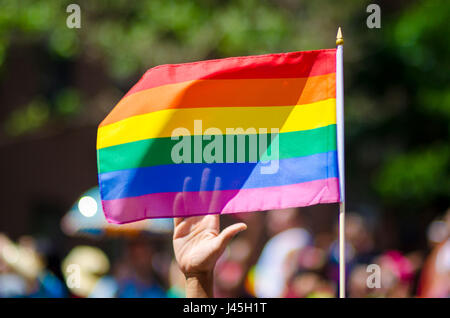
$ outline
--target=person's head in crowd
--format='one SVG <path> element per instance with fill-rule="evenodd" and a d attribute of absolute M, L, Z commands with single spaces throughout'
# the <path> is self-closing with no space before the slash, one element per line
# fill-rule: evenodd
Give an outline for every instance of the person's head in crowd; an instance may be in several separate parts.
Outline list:
<path fill-rule="evenodd" d="M 267 212 L 267 216 L 266 223 L 269 236 L 273 236 L 286 230 L 292 228 L 297 228 L 303 227 L 303 223 L 300 210 L 297 208 L 287 208 L 289 209 L 277 210 L 272 210 Z"/>
<path fill-rule="evenodd" d="M 148 239 L 144 236 L 140 236 L 128 241 L 127 244 L 126 256 L 136 274 L 143 278 L 151 276 L 152 272 L 153 264 L 152 264 L 154 253 L 153 247 Z"/>
<path fill-rule="evenodd" d="M 163 280 L 155 270 L 155 249 L 150 238 L 143 233 L 127 241 L 126 249 L 122 260 L 122 264 L 119 265 L 120 269 L 117 276 L 119 283 L 118 297 L 157 298 L 168 296 L 165 291 L 167 280 Z"/>
<path fill-rule="evenodd" d="M 345 231 L 346 241 L 351 244 L 353 248 L 357 254 L 364 254 L 368 253 L 372 251 L 374 247 L 372 232 L 370 228 L 362 216 L 358 214 L 354 213 L 346 213 Z"/>

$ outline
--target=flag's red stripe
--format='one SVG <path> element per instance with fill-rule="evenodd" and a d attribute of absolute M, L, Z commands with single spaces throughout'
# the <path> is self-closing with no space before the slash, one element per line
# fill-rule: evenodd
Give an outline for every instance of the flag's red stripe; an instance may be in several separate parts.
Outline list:
<path fill-rule="evenodd" d="M 143 76 L 138 83 L 135 84 L 125 96 L 147 89 L 163 85 L 201 79 L 247 79 L 280 78 L 296 78 L 321 75 L 332 73 L 336 71 L 335 57 L 336 49 L 319 50 L 262 55 L 242 57 L 237 57 L 180 64 L 171 64 L 158 66 L 147 71 Z"/>

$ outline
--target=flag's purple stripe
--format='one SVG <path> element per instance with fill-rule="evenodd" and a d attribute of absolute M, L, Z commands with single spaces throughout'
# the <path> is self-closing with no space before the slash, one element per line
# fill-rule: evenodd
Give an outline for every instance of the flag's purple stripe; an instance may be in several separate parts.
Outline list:
<path fill-rule="evenodd" d="M 127 223 L 147 218 L 170 217 L 181 217 L 220 213 L 232 213 L 258 211 L 294 207 L 307 206 L 324 203 L 333 203 L 339 201 L 339 187 L 337 177 L 282 186 L 248 189 L 193 192 L 185 192 L 155 193 L 136 197 L 102 201 L 105 215 L 109 222 L 116 223 Z"/>
<path fill-rule="evenodd" d="M 269 168 L 269 163 L 218 163 L 206 164 L 202 163 L 194 164 L 173 164 L 130 169 L 101 173 L 99 177 L 101 196 L 103 200 L 110 200 L 144 195 L 154 193 L 192 191 L 209 191 L 217 189 L 224 190 L 235 190 L 252 188 L 269 187 L 293 184 L 334 177 L 338 177 L 337 172 L 337 157 L 336 150 L 307 156 L 281 159 L 270 163 L 273 167 L 278 164 L 278 169 L 266 174 L 262 173 L 264 167 Z M 215 182 L 217 177 L 220 183 L 218 189 Z"/>

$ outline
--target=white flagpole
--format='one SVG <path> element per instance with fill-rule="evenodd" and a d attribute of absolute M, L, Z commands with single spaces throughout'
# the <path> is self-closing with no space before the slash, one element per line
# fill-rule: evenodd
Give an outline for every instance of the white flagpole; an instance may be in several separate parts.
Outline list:
<path fill-rule="evenodd" d="M 346 265 L 345 260 L 345 191 L 344 140 L 344 91 L 343 68 L 343 48 L 344 40 L 340 26 L 337 33 L 336 42 L 337 47 L 336 56 L 336 115 L 337 137 L 338 166 L 339 172 L 340 203 L 339 206 L 339 298 L 345 298 L 345 269 Z"/>

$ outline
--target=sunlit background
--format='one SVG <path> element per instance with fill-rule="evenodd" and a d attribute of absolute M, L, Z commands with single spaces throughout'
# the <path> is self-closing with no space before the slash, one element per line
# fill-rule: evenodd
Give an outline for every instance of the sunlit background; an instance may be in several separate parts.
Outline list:
<path fill-rule="evenodd" d="M 369 29 L 366 24 L 368 1 L 233 0 L 69 1 L 0 0 L 0 210 L 0 297 L 180 297 L 184 295 L 183 278 L 174 262 L 171 241 L 171 220 L 145 221 L 121 227 L 105 222 L 98 196 L 95 143 L 97 125 L 147 69 L 156 65 L 244 55 L 333 48 L 337 27 L 342 26 L 345 40 L 344 47 L 347 202 L 349 214 L 347 220 L 348 256 L 347 287 L 349 297 L 450 297 L 450 204 L 450 2 L 445 0 L 410 1 L 394 0 L 377 1 L 381 9 L 381 28 Z M 337 296 L 337 205 L 325 205 L 294 210 L 250 213 L 222 217 L 223 226 L 242 218 L 250 227 L 233 241 L 217 264 L 215 286 L 217 296 L 332 297 Z M 66 6 L 75 2 L 81 7 L 81 29 L 71 29 L 66 26 Z M 368 264 L 378 264 L 382 270 L 382 288 L 369 289 L 366 285 Z M 73 279 L 72 273 L 80 273 L 80 287 Z"/>

